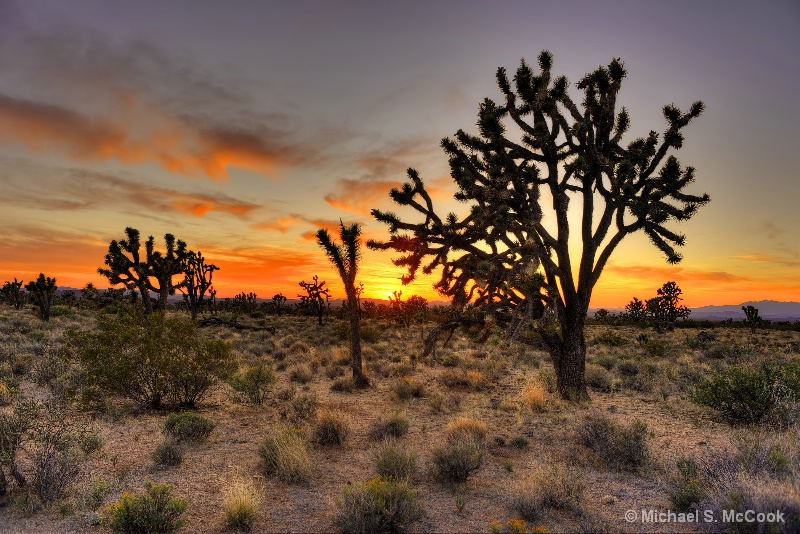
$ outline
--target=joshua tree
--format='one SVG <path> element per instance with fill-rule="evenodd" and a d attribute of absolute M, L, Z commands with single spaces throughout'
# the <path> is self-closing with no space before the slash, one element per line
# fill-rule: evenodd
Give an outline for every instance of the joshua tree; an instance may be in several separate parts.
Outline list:
<path fill-rule="evenodd" d="M 19 310 L 22 306 L 24 299 L 21 289 L 23 285 L 23 280 L 18 281 L 15 277 L 13 282 L 6 281 L 0 291 L 2 299 L 17 310 Z"/>
<path fill-rule="evenodd" d="M 751 305 L 743 306 L 742 309 L 746 316 L 746 323 L 751 327 L 751 333 L 755 333 L 757 326 L 761 323 L 762 319 L 759 315 L 759 310 Z"/>
<path fill-rule="evenodd" d="M 174 276 L 183 274 L 189 277 L 196 259 L 196 254 L 194 259 L 190 258 L 186 243 L 180 240 L 176 240 L 172 234 L 166 233 L 164 237 L 165 243 L 165 253 L 154 250 L 154 239 L 151 235 L 145 244 L 146 254 L 146 259 L 151 275 L 158 283 L 158 288 L 147 278 L 147 289 L 158 293 L 157 309 L 165 309 L 169 295 L 173 295 L 176 289 L 172 280 Z"/>
<path fill-rule="evenodd" d="M 277 293 L 279 294 L 274 295 L 272 299 L 273 310 L 274 310 L 276 314 L 280 316 L 282 313 L 287 301 L 287 297 L 286 297 L 281 293 Z"/>
<path fill-rule="evenodd" d="M 657 290 L 657 296 L 646 301 L 646 309 L 656 329 L 660 332 L 667 330 L 673 330 L 676 321 L 680 318 L 687 318 L 692 311 L 685 306 L 678 303 L 683 300 L 681 296 L 682 291 L 675 282 L 669 281 Z"/>
<path fill-rule="evenodd" d="M 586 75 L 576 86 L 584 93 L 581 104 L 573 102 L 566 77 L 551 74 L 552 56 L 547 50 L 539 55 L 539 74 L 523 60 L 511 84 L 504 68 L 497 69 L 497 82 L 504 99 L 499 104 L 487 98 L 479 105 L 478 137 L 458 130 L 454 139 L 444 138 L 442 146 L 449 157 L 451 176 L 459 188 L 454 198 L 470 207 L 463 219 L 454 213 L 440 218 L 418 172 L 409 168 L 407 184 L 390 192 L 392 200 L 417 212 L 419 222 L 403 221 L 395 213 L 372 210 L 373 217 L 389 226 L 390 238 L 387 242 L 368 242 L 369 247 L 403 253 L 394 263 L 409 268 L 404 283 L 414 280 L 421 266 L 426 275 L 441 266 L 441 278 L 435 285 L 442 295 L 452 298 L 456 312 L 471 302 L 480 312 L 467 320 L 505 326 L 510 339 L 545 345 L 556 371 L 558 391 L 563 398 L 588 399 L 585 378 L 586 348 L 584 326 L 592 292 L 614 250 L 626 236 L 642 230 L 672 264 L 682 260 L 675 248 L 684 245 L 684 237 L 667 228 L 667 222 L 688 220 L 710 197 L 690 195 L 682 190 L 694 180 L 694 168 L 682 166 L 669 151 L 683 146 L 682 129 L 703 112 L 704 104 L 696 101 L 686 113 L 671 104 L 662 107 L 667 127 L 661 139 L 655 131 L 624 146 L 620 143 L 631 122 L 626 108 L 617 109 L 617 97 L 627 72 L 618 58 Z M 570 227 L 569 206 L 579 211 L 580 223 L 575 231 Z M 544 210 L 549 204 L 553 211 L 552 224 L 544 224 Z M 506 124 L 521 134 L 521 142 L 512 141 Z M 570 235 L 581 240 L 580 248 L 570 250 Z M 549 198 L 539 199 L 543 190 Z"/>
<path fill-rule="evenodd" d="M 50 317 L 50 312 L 57 287 L 55 278 L 46 277 L 42 272 L 36 280 L 29 282 L 25 287 L 34 302 L 38 308 L 40 320 L 48 322 Z"/>
<path fill-rule="evenodd" d="M 184 255 L 182 269 L 185 279 L 177 287 L 188 301 L 192 319 L 195 319 L 200 308 L 204 305 L 206 292 L 212 289 L 212 284 L 213 272 L 220 269 L 220 268 L 213 264 L 206 264 L 201 252 L 190 251 Z"/>
<path fill-rule="evenodd" d="M 317 315 L 319 326 L 323 325 L 323 317 L 328 305 L 330 297 L 330 292 L 328 288 L 324 288 L 326 281 L 320 282 L 315 274 L 311 283 L 307 283 L 304 281 L 299 282 L 299 285 L 306 291 L 306 295 L 297 294 L 301 301 L 301 305 L 305 306 L 312 310 Z"/>
<path fill-rule="evenodd" d="M 334 242 L 325 228 L 317 231 L 316 236 L 319 244 L 325 251 L 328 257 L 337 270 L 343 282 L 347 296 L 348 312 L 350 327 L 350 351 L 353 380 L 356 387 L 367 387 L 369 383 L 363 369 L 360 340 L 360 309 L 356 284 L 356 279 L 358 272 L 358 264 L 361 257 L 361 228 L 356 222 L 347 228 L 340 219 L 340 234 L 341 244 Z"/>
<path fill-rule="evenodd" d="M 625 312 L 622 314 L 624 318 L 637 322 L 644 321 L 647 317 L 646 304 L 642 301 L 635 297 L 634 297 L 632 301 L 625 306 Z"/>
<path fill-rule="evenodd" d="M 98 303 L 100 296 L 98 291 L 92 283 L 87 283 L 81 291 L 81 298 L 80 300 L 83 307 L 90 308 L 94 308 Z"/>
<path fill-rule="evenodd" d="M 148 279 L 152 274 L 152 269 L 146 260 L 140 257 L 140 235 L 139 231 L 128 226 L 125 230 L 127 239 L 118 241 L 113 239 L 109 246 L 109 250 L 105 257 L 104 262 L 108 268 L 99 268 L 98 273 L 106 277 L 112 285 L 122 284 L 131 291 L 139 289 L 144 305 L 145 314 L 152 313 L 153 308 L 148 291 L 150 284 Z"/>

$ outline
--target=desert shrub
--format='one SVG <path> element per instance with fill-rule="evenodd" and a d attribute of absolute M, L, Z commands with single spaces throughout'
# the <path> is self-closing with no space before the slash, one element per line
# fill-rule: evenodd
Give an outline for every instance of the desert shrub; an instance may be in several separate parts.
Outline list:
<path fill-rule="evenodd" d="M 360 329 L 360 338 L 364 341 L 371 343 L 375 343 L 381 340 L 382 336 L 381 331 L 377 328 L 371 324 L 362 322 Z M 349 337 L 349 323 L 348 325 L 348 339 Z"/>
<path fill-rule="evenodd" d="M 619 425 L 603 415 L 595 415 L 588 416 L 578 431 L 579 441 L 599 456 L 608 465 L 619 470 L 635 471 L 644 465 L 649 456 L 649 452 L 646 441 L 647 433 L 647 426 L 644 422 L 636 420 L 629 426 Z"/>
<path fill-rule="evenodd" d="M 313 417 L 316 413 L 319 404 L 318 397 L 313 393 L 306 393 L 294 397 L 291 402 L 291 407 L 292 413 L 290 418 L 294 421 L 302 421 Z"/>
<path fill-rule="evenodd" d="M 187 501 L 170 497 L 172 487 L 168 484 L 155 484 L 148 480 L 145 484 L 146 493 L 136 496 L 124 493 L 119 502 L 110 505 L 108 512 L 108 523 L 113 531 L 129 534 L 168 534 L 176 532 L 185 524 L 185 520 L 180 517 L 185 511 L 188 506 Z"/>
<path fill-rule="evenodd" d="M 216 424 L 207 418 L 198 414 L 187 412 L 182 412 L 178 413 L 170 413 L 167 418 L 164 424 L 164 432 L 179 441 L 188 442 L 197 442 L 205 440 L 215 428 Z"/>
<path fill-rule="evenodd" d="M 781 365 L 766 362 L 757 368 L 733 366 L 712 376 L 698 385 L 692 395 L 692 399 L 697 403 L 717 409 L 733 424 L 756 424 L 762 422 L 768 415 L 791 416 L 797 398 L 800 393 L 800 365 L 796 361 Z"/>
<path fill-rule="evenodd" d="M 291 484 L 300 483 L 306 483 L 310 480 L 312 473 L 312 464 L 308 444 L 297 431 L 286 429 L 266 439 L 259 450 L 267 474 L 273 475 L 283 482 Z"/>
<path fill-rule="evenodd" d="M 477 444 L 483 444 L 488 430 L 485 423 L 469 417 L 459 417 L 446 425 L 445 430 L 446 440 L 451 444 L 463 441 L 471 441 Z"/>
<path fill-rule="evenodd" d="M 629 340 L 623 336 L 613 330 L 605 330 L 594 338 L 594 343 L 606 345 L 606 346 L 617 347 L 623 346 L 627 344 Z"/>
<path fill-rule="evenodd" d="M 178 465 L 182 462 L 184 453 L 183 448 L 177 440 L 168 438 L 158 445 L 152 454 L 153 463 L 158 467 L 172 467 Z"/>
<path fill-rule="evenodd" d="M 451 441 L 444 447 L 434 449 L 432 455 L 432 463 L 436 474 L 443 480 L 450 482 L 464 482 L 483 465 L 484 453 L 482 443 L 467 437 L 455 441 Z"/>
<path fill-rule="evenodd" d="M 398 438 L 403 436 L 409 431 L 409 422 L 406 416 L 399 412 L 395 412 L 388 416 L 381 416 L 372 424 L 369 433 L 369 437 L 374 440 L 380 440 L 390 438 Z"/>
<path fill-rule="evenodd" d="M 427 400 L 428 404 L 433 412 L 438 413 L 442 412 L 445 398 L 442 394 L 438 392 L 433 392 Z"/>
<path fill-rule="evenodd" d="M 272 385 L 276 380 L 274 371 L 267 365 L 260 361 L 257 365 L 249 367 L 241 372 L 233 376 L 229 381 L 230 385 L 248 402 L 254 405 L 261 405 L 266 399 Z"/>
<path fill-rule="evenodd" d="M 314 441 L 322 445 L 331 445 L 342 446 L 350 432 L 350 422 L 348 417 L 345 413 L 338 411 L 330 411 L 326 410 L 318 414 L 314 432 Z"/>
<path fill-rule="evenodd" d="M 416 492 L 405 482 L 377 476 L 364 484 L 347 486 L 337 501 L 334 523 L 342 531 L 350 533 L 397 533 L 406 532 L 410 526 L 422 517 L 423 511 Z"/>
<path fill-rule="evenodd" d="M 508 445 L 520 449 L 524 449 L 529 447 L 529 441 L 526 437 L 521 435 L 518 435 L 513 437 L 508 441 Z"/>
<path fill-rule="evenodd" d="M 418 398 L 424 396 L 424 386 L 422 383 L 407 377 L 402 377 L 393 383 L 392 390 L 399 400 L 407 400 L 413 397 Z"/>
<path fill-rule="evenodd" d="M 655 340 L 649 340 L 644 343 L 643 347 L 647 355 L 653 357 L 662 357 L 667 356 L 670 352 L 670 345 L 666 341 L 654 339 Z"/>
<path fill-rule="evenodd" d="M 146 317 L 128 313 L 113 315 L 102 313 L 97 315 L 97 331 L 69 332 L 66 341 L 78 354 L 85 373 L 87 386 L 96 386 L 108 392 L 126 397 L 144 406 L 157 408 L 167 401 L 181 405 L 193 406 L 205 397 L 220 380 L 228 377 L 233 369 L 234 363 L 230 347 L 227 342 L 197 335 L 197 324 L 186 318 L 155 313 Z"/>
<path fill-rule="evenodd" d="M 618 373 L 623 376 L 630 377 L 638 375 L 640 371 L 639 367 L 636 363 L 629 360 L 624 360 L 618 364 L 617 369 Z"/>
<path fill-rule="evenodd" d="M 83 499 L 84 506 L 90 510 L 94 511 L 100 508 L 106 495 L 111 491 L 111 484 L 107 481 L 103 479 L 93 479 L 86 494 Z"/>
<path fill-rule="evenodd" d="M 702 503 L 705 496 L 705 485 L 700 473 L 697 463 L 692 458 L 682 458 L 678 460 L 676 465 L 678 473 L 669 483 L 667 493 L 671 503 L 675 508 L 681 511 L 688 511 Z"/>
<path fill-rule="evenodd" d="M 86 434 L 80 437 L 79 444 L 82 451 L 86 454 L 90 454 L 99 450 L 103 447 L 104 441 L 102 437 L 96 429 L 86 433 Z"/>
<path fill-rule="evenodd" d="M 352 376 L 337 378 L 331 385 L 330 389 L 335 392 L 348 393 L 353 392 L 355 387 Z M 331 367 L 331 369 L 342 369 L 339 367 Z"/>
<path fill-rule="evenodd" d="M 559 509 L 576 510 L 582 501 L 586 487 L 581 474 L 573 469 L 567 469 L 554 465 L 546 469 L 539 469 L 534 471 L 514 486 L 512 493 L 511 503 L 516 512 L 524 519 L 530 521 L 538 519 L 545 510 L 551 508 Z"/>
<path fill-rule="evenodd" d="M 591 387 L 604 392 L 610 392 L 612 388 L 612 375 L 605 367 L 591 363 L 587 363 L 585 370 L 585 375 L 586 383 Z"/>
<path fill-rule="evenodd" d="M 704 347 L 709 346 L 702 352 L 706 358 L 713 359 L 724 360 L 730 363 L 735 363 L 747 358 L 752 354 L 752 349 L 745 345 L 734 342 L 722 342 L 709 345 L 707 343 L 702 345 Z"/>
<path fill-rule="evenodd" d="M 293 367 L 290 369 L 289 374 L 290 380 L 303 384 L 305 384 L 309 382 L 313 379 L 314 373 L 311 367 L 308 363 L 304 363 Z"/>
<path fill-rule="evenodd" d="M 13 399 L 18 395 L 19 389 L 14 384 L 15 381 L 9 377 L 0 378 L 0 406 L 6 406 L 12 403 Z"/>
<path fill-rule="evenodd" d="M 309 345 L 302 341 L 298 340 L 291 343 L 288 348 L 288 352 L 293 355 L 298 355 L 307 354 L 310 350 Z"/>
<path fill-rule="evenodd" d="M 592 363 L 593 363 L 610 371 L 614 367 L 615 363 L 615 358 L 605 353 L 600 354 L 592 358 Z"/>
<path fill-rule="evenodd" d="M 251 479 L 236 479 L 224 488 L 222 492 L 223 503 L 222 506 L 227 525 L 231 528 L 238 530 L 249 532 L 252 528 L 260 514 L 261 499 L 259 490 Z"/>
<path fill-rule="evenodd" d="M 396 480 L 406 480 L 412 477 L 416 468 L 417 456 L 415 453 L 405 451 L 392 443 L 388 442 L 377 449 L 373 456 L 374 465 L 377 473 L 386 478 L 392 478 Z"/>

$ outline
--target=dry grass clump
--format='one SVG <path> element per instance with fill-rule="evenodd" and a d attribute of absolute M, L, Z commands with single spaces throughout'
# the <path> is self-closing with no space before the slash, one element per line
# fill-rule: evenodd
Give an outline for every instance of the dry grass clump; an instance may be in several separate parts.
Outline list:
<path fill-rule="evenodd" d="M 585 378 L 588 385 L 593 388 L 603 392 L 611 392 L 612 387 L 613 375 L 608 370 L 608 369 L 600 365 L 592 363 L 587 363 L 585 371 Z"/>
<path fill-rule="evenodd" d="M 342 366 L 346 366 L 350 364 L 351 360 L 348 348 L 343 347 L 339 347 L 332 350 L 332 362 L 336 365 Z"/>
<path fill-rule="evenodd" d="M 303 363 L 292 367 L 289 371 L 289 376 L 292 381 L 298 382 L 302 384 L 306 384 L 312 380 L 314 375 L 314 371 L 309 363 Z"/>
<path fill-rule="evenodd" d="M 464 482 L 476 471 L 482 466 L 484 455 L 483 443 L 463 434 L 457 441 L 448 442 L 446 446 L 434 449 L 432 456 L 432 464 L 436 475 L 444 481 L 457 483 Z"/>
<path fill-rule="evenodd" d="M 403 377 L 393 383 L 392 389 L 398 400 L 408 400 L 413 397 L 418 398 L 424 396 L 424 385 L 420 382 L 408 377 Z"/>
<path fill-rule="evenodd" d="M 180 444 L 177 439 L 168 438 L 156 447 L 152 454 L 152 458 L 156 467 L 170 467 L 178 465 L 182 462 L 184 453 L 183 448 Z"/>
<path fill-rule="evenodd" d="M 474 369 L 468 370 L 462 367 L 455 367 L 453 368 L 447 368 L 440 376 L 440 380 L 442 384 L 450 388 L 464 388 L 473 391 L 478 391 L 488 386 L 489 381 L 481 370 Z"/>
<path fill-rule="evenodd" d="M 314 431 L 314 441 L 322 445 L 329 445 L 342 446 L 350 432 L 350 417 L 345 413 L 338 410 L 324 410 L 319 413 Z"/>
<path fill-rule="evenodd" d="M 288 417 L 291 421 L 298 422 L 312 418 L 316 413 L 319 403 L 318 398 L 314 392 L 297 395 L 291 400 L 290 409 L 290 413 Z"/>
<path fill-rule="evenodd" d="M 226 522 L 229 527 L 238 530 L 247 532 L 251 531 L 260 514 L 261 498 L 261 493 L 252 479 L 236 478 L 222 489 L 222 506 Z"/>
<path fill-rule="evenodd" d="M 300 355 L 308 353 L 311 350 L 308 344 L 300 340 L 297 340 L 288 346 L 288 350 L 289 354 L 294 355 Z"/>
<path fill-rule="evenodd" d="M 528 410 L 536 412 L 540 412 L 545 410 L 547 401 L 547 394 L 546 387 L 540 382 L 532 382 L 525 385 L 521 390 L 519 399 L 523 410 Z"/>
<path fill-rule="evenodd" d="M 471 440 L 479 444 L 483 443 L 486 437 L 488 430 L 486 423 L 469 417 L 459 417 L 447 424 L 445 428 L 445 433 L 448 443 L 457 443 L 464 440 Z"/>
<path fill-rule="evenodd" d="M 291 484 L 306 483 L 312 478 L 312 463 L 308 444 L 298 431 L 290 429 L 285 429 L 278 434 L 268 437 L 261 446 L 259 453 L 263 461 L 266 473 L 273 475 L 283 482 Z"/>
<path fill-rule="evenodd" d="M 539 519 L 543 512 L 549 508 L 573 510 L 577 510 L 583 499 L 586 487 L 580 472 L 557 465 L 553 465 L 547 468 L 540 468 L 533 471 L 524 478 L 516 483 L 512 490 L 512 506 L 523 519 L 530 521 Z"/>
<path fill-rule="evenodd" d="M 389 438 L 397 438 L 401 437 L 407 433 L 409 428 L 409 422 L 406 416 L 399 412 L 395 412 L 388 416 L 380 416 L 371 426 L 369 434 L 370 439 L 375 440 L 381 440 Z"/>
<path fill-rule="evenodd" d="M 410 488 L 407 482 L 377 476 L 371 480 L 361 485 L 348 485 L 336 503 L 336 513 L 333 521 L 335 526 L 344 532 L 359 534 L 384 533 L 399 533 L 406 532 L 412 524 L 421 519 L 424 513 L 416 491 Z"/>
<path fill-rule="evenodd" d="M 396 480 L 409 480 L 413 475 L 416 468 L 417 456 L 414 452 L 406 451 L 392 443 L 386 442 L 375 452 L 373 456 L 376 472 L 380 475 L 387 478 L 392 478 Z"/>

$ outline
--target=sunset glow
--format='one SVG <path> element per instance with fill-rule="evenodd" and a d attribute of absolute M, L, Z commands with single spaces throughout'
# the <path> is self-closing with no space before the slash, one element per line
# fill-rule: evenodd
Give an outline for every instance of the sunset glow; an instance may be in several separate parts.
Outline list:
<path fill-rule="evenodd" d="M 641 234 L 629 238 L 615 251 L 594 293 L 592 307 L 621 308 L 635 296 L 649 299 L 665 281 L 676 280 L 690 307 L 761 300 L 800 301 L 799 179 L 793 159 L 799 140 L 800 107 L 794 105 L 800 82 L 795 62 L 800 48 L 800 10 L 793 3 L 776 3 L 770 11 L 714 2 L 690 5 L 644 4 L 617 12 L 585 2 L 577 19 L 569 6 L 511 2 L 502 13 L 487 3 L 421 2 L 406 10 L 400 3 L 343 4 L 242 3 L 233 12 L 221 3 L 115 4 L 93 1 L 66 4 L 38 1 L 0 3 L 0 183 L 0 280 L 30 280 L 43 272 L 63 287 L 108 286 L 98 272 L 111 239 L 122 239 L 127 225 L 157 239 L 170 232 L 221 268 L 213 279 L 220 298 L 251 291 L 266 299 L 279 292 L 296 299 L 300 281 L 320 275 L 337 299 L 345 297 L 342 285 L 313 236 L 320 227 L 337 234 L 339 222 L 363 224 L 365 239 L 387 239 L 387 229 L 371 218 L 370 209 L 393 210 L 388 190 L 403 184 L 407 167 L 418 169 L 442 215 L 466 208 L 452 200 L 455 190 L 439 140 L 461 128 L 474 134 L 477 107 L 484 98 L 500 99 L 493 76 L 500 65 L 513 71 L 522 56 L 532 60 L 543 48 L 553 51 L 556 71 L 576 83 L 585 73 L 620 56 L 629 72 L 618 105 L 628 108 L 633 122 L 627 141 L 665 126 L 660 107 L 671 102 L 683 108 L 702 98 L 708 110 L 687 128 L 680 163 L 696 167 L 697 181 L 686 189 L 713 199 L 691 221 L 671 228 L 687 237 L 682 264 L 671 266 Z M 438 272 L 401 287 L 404 270 L 391 265 L 392 254 L 364 250 L 360 279 L 365 297 L 385 300 L 395 291 L 441 301 L 432 287 Z"/>

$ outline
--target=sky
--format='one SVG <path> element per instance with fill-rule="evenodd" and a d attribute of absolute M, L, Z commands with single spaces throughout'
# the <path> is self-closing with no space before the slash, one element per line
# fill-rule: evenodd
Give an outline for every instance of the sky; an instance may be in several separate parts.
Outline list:
<path fill-rule="evenodd" d="M 685 146 L 675 154 L 683 165 L 695 166 L 697 179 L 688 192 L 712 196 L 693 219 L 670 227 L 687 236 L 683 263 L 670 266 L 644 235 L 630 235 L 613 255 L 593 293 L 592 307 L 621 308 L 635 296 L 649 299 L 664 282 L 676 280 L 689 307 L 763 300 L 800 301 L 800 173 L 795 159 L 800 145 L 800 5 L 793 1 L 545 2 L 447 0 L 395 2 L 353 1 L 89 1 L 0 1 L 0 280 L 33 279 L 41 272 L 57 278 L 59 286 L 109 285 L 97 272 L 111 240 L 124 238 L 124 229 L 132 226 L 163 245 L 163 235 L 170 232 L 220 267 L 213 280 L 220 298 L 251 291 L 266 299 L 279 292 L 293 299 L 300 289 L 297 282 L 319 275 L 340 299 L 345 293 L 313 235 L 321 227 L 336 232 L 339 221 L 361 223 L 366 238 L 387 239 L 387 229 L 369 216 L 370 208 L 393 209 L 388 190 L 403 183 L 408 166 L 418 170 L 443 214 L 457 208 L 440 140 L 461 128 L 474 133 L 478 105 L 484 98 L 501 99 L 493 76 L 500 65 L 513 73 L 522 57 L 533 63 L 544 48 L 554 54 L 554 72 L 568 76 L 573 97 L 581 101 L 575 83 L 585 74 L 620 57 L 629 73 L 618 98 L 633 118 L 627 140 L 666 128 L 660 107 L 671 102 L 686 110 L 696 99 L 706 103 L 706 112 L 685 129 Z M 402 288 L 390 252 L 364 251 L 360 277 L 368 297 L 383 299 L 395 289 L 437 300 L 431 275 Z"/>

